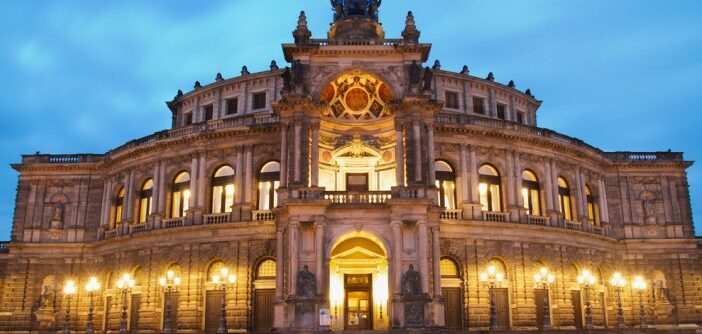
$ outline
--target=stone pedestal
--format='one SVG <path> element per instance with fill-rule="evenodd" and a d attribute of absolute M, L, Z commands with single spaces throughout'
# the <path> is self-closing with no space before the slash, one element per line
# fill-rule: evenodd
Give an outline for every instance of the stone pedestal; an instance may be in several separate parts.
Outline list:
<path fill-rule="evenodd" d="M 406 296 L 402 299 L 404 315 L 404 328 L 424 328 L 429 327 L 429 323 L 428 319 L 429 311 L 428 305 L 431 300 L 428 295 L 418 295 L 414 296 Z"/>
<path fill-rule="evenodd" d="M 49 329 L 54 325 L 56 318 L 56 313 L 54 307 L 48 307 L 46 308 L 41 308 L 35 312 L 36 320 L 40 328 L 45 329 Z"/>

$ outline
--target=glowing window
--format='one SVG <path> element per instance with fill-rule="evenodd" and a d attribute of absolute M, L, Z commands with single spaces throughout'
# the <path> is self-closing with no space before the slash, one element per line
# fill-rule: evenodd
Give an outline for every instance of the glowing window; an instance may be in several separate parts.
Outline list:
<path fill-rule="evenodd" d="M 447 258 L 442 258 L 440 261 L 440 276 L 443 277 L 459 277 L 459 272 L 457 264 L 452 260 Z"/>
<path fill-rule="evenodd" d="M 278 162 L 272 161 L 263 166 L 258 174 L 258 190 L 259 194 L 258 199 L 258 206 L 259 210 L 270 210 L 276 207 L 278 198 L 276 191 L 280 184 L 280 165 Z"/>
<path fill-rule="evenodd" d="M 524 208 L 527 210 L 527 214 L 536 216 L 541 215 L 541 209 L 539 193 L 540 189 L 538 180 L 535 174 L 529 170 L 525 170 L 522 174 L 522 188 L 521 192 L 523 201 Z"/>
<path fill-rule="evenodd" d="M 125 189 L 123 186 L 118 192 L 114 205 L 114 213 L 113 218 L 114 216 L 111 226 L 111 228 L 113 228 L 119 223 L 122 221 L 123 217 L 124 199 L 125 195 Z"/>
<path fill-rule="evenodd" d="M 596 226 L 600 226 L 599 207 L 597 199 L 592 193 L 588 185 L 585 188 L 586 202 L 587 200 L 588 220 Z"/>
<path fill-rule="evenodd" d="M 456 198 L 455 181 L 456 179 L 455 174 L 451 166 L 447 163 L 443 161 L 435 161 L 435 185 L 439 191 L 437 194 L 436 204 L 447 209 L 456 209 Z"/>
<path fill-rule="evenodd" d="M 172 192 L 171 215 L 172 218 L 177 218 L 184 217 L 189 207 L 190 193 L 190 177 L 189 173 L 185 172 L 180 172 L 176 177 L 172 185 Z"/>
<path fill-rule="evenodd" d="M 148 217 L 152 212 L 153 186 L 153 179 L 147 179 L 143 184 L 141 188 L 140 194 L 139 207 L 139 223 L 145 223 Z"/>
<path fill-rule="evenodd" d="M 558 184 L 559 202 L 560 208 L 565 220 L 573 220 L 572 212 L 571 201 L 571 196 L 569 187 L 567 181 L 562 177 L 558 177 Z"/>
<path fill-rule="evenodd" d="M 234 180 L 235 171 L 229 166 L 224 165 L 216 170 L 212 180 L 212 213 L 223 213 L 232 211 L 232 206 L 234 203 L 234 195 L 235 191 Z"/>
<path fill-rule="evenodd" d="M 479 196 L 482 210 L 485 211 L 498 212 L 502 210 L 501 185 L 501 180 L 498 170 L 489 165 L 485 164 L 479 168 Z"/>
<path fill-rule="evenodd" d="M 276 276 L 276 261 L 271 259 L 267 259 L 260 263 L 257 269 L 257 278 L 272 278 Z"/>

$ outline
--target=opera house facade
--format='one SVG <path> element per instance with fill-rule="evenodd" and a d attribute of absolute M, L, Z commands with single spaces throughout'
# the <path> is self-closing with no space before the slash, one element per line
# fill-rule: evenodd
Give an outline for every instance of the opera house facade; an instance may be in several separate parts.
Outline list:
<path fill-rule="evenodd" d="M 129 142 L 104 154 L 26 155 L 13 167 L 19 174 L 11 241 L 0 244 L 0 332 L 171 333 L 295 333 L 365 331 L 416 333 L 461 331 L 652 332 L 694 333 L 702 322 L 702 243 L 694 235 L 686 171 L 692 164 L 676 152 L 605 152 L 580 140 L 536 125 L 540 102 L 529 92 L 497 81 L 493 74 L 474 77 L 466 66 L 459 72 L 446 71 L 437 60 L 427 67 L 431 45 L 423 42 L 410 12 L 400 38 L 388 39 L 378 20 L 379 0 L 334 0 L 334 20 L 325 39 L 312 38 L 303 12 L 293 33 L 294 42 L 281 45 L 288 68 L 271 63 L 270 70 L 228 78 L 217 75 L 213 83 L 199 84 L 166 103 L 172 114 L 172 128 Z"/>

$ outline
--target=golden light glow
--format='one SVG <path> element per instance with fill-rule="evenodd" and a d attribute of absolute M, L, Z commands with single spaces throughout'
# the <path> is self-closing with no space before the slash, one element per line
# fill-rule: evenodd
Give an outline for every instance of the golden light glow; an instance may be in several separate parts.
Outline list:
<path fill-rule="evenodd" d="M 231 185 L 226 185 L 225 190 L 227 195 L 231 195 L 234 194 L 234 185 L 233 185 L 229 184 Z"/>
<path fill-rule="evenodd" d="M 86 291 L 91 292 L 92 292 L 96 291 L 100 289 L 100 284 L 97 279 L 96 277 L 90 277 L 88 282 L 86 285 Z"/>
<path fill-rule="evenodd" d="M 487 193 L 488 185 L 485 183 L 480 183 L 479 186 L 479 193 L 483 195 Z"/>
<path fill-rule="evenodd" d="M 538 273 L 534 274 L 534 280 L 536 283 L 545 284 L 550 284 L 554 282 L 555 280 L 555 275 L 549 272 L 547 268 L 545 267 L 541 267 Z"/>
<path fill-rule="evenodd" d="M 73 280 L 67 280 L 63 289 L 63 293 L 66 295 L 71 295 L 75 293 L 76 291 L 75 281 Z"/>
<path fill-rule="evenodd" d="M 611 280 L 610 279 L 610 284 L 615 287 L 619 287 L 622 288 L 626 285 L 626 281 L 623 277 L 621 273 L 617 272 L 615 272 Z"/>
<path fill-rule="evenodd" d="M 643 276 L 637 275 L 632 282 L 632 287 L 637 290 L 642 291 L 646 289 L 647 288 L 647 284 L 645 279 L 642 277 Z"/>
<path fill-rule="evenodd" d="M 121 278 L 118 279 L 116 284 L 118 289 L 129 288 L 133 288 L 135 285 L 135 280 L 131 278 L 130 274 L 128 273 L 124 273 Z"/>
<path fill-rule="evenodd" d="M 585 269 L 581 273 L 577 278 L 577 282 L 582 285 L 592 285 L 596 283 L 596 278 L 591 274 L 589 270 Z"/>

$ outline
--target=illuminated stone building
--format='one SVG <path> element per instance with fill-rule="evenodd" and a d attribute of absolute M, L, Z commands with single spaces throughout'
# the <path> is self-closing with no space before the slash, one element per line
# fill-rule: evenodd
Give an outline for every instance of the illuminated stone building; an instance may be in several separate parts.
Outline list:
<path fill-rule="evenodd" d="M 357 330 L 435 332 L 450 330 L 535 330 L 549 325 L 558 331 L 588 328 L 615 331 L 618 326 L 639 327 L 642 318 L 649 327 L 693 329 L 702 322 L 702 251 L 693 231 L 686 173 L 691 163 L 675 152 L 604 152 L 577 139 L 537 126 L 539 99 L 508 84 L 472 76 L 466 66 L 459 73 L 442 69 L 438 61 L 425 68 L 432 45 L 423 42 L 410 12 L 400 39 L 387 39 L 378 19 L 379 0 L 332 1 L 336 13 L 326 39 L 312 39 L 303 12 L 293 33 L 294 42 L 281 46 L 290 69 L 271 64 L 269 72 L 251 73 L 244 67 L 241 76 L 200 85 L 166 103 L 172 114 L 172 128 L 129 142 L 104 154 L 28 155 L 12 167 L 20 172 L 12 237 L 0 255 L 0 332 L 85 330 L 91 314 L 97 332 L 142 332 L 215 333 L 224 313 L 228 332 L 300 332 Z M 548 285 L 538 285 L 534 276 L 544 267 L 553 275 Z M 629 282 L 621 290 L 609 280 L 617 271 Z M 92 275 L 101 286 L 90 294 L 84 287 Z M 646 288 L 634 290 L 633 276 L 642 275 Z M 76 293 L 62 290 L 71 279 Z M 125 272 L 133 279 L 118 281 Z"/>

